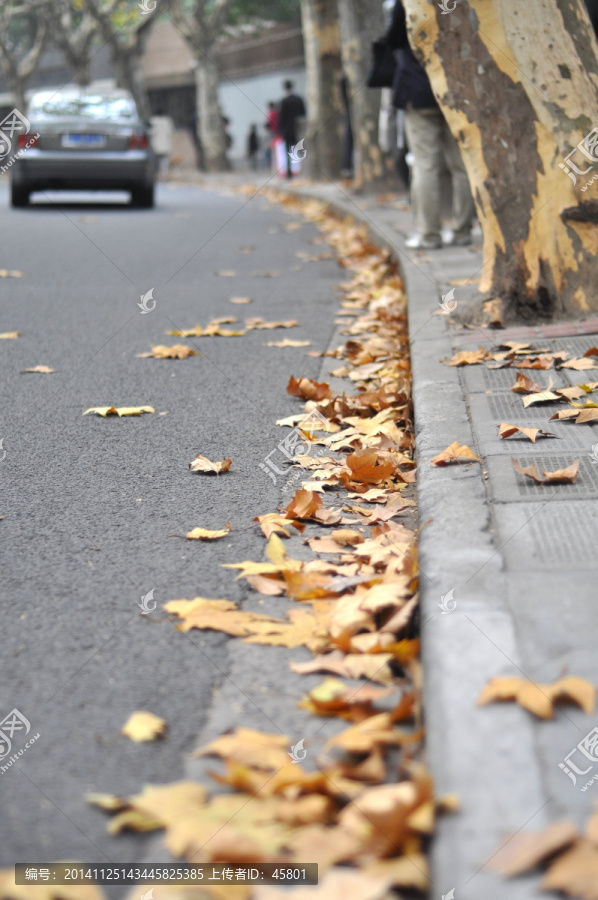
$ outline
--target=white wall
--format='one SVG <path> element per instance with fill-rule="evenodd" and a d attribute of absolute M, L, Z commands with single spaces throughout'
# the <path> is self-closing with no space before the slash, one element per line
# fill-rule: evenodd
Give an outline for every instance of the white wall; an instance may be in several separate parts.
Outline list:
<path fill-rule="evenodd" d="M 266 133 L 263 127 L 267 114 L 269 101 L 279 102 L 284 95 L 283 83 L 287 78 L 294 82 L 296 92 L 305 99 L 306 83 L 305 68 L 282 69 L 269 73 L 243 78 L 222 81 L 220 87 L 220 97 L 223 114 L 230 119 L 229 131 L 234 140 L 228 156 L 233 160 L 245 160 L 247 137 L 251 124 L 257 124 L 262 145 Z"/>

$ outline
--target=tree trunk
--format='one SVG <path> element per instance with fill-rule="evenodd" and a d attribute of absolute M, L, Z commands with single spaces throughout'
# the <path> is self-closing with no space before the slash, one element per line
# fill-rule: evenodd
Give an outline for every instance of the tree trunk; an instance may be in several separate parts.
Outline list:
<path fill-rule="evenodd" d="M 392 175 L 392 161 L 380 150 L 378 138 L 380 103 L 380 90 L 367 88 L 365 84 L 371 60 L 371 41 L 385 33 L 385 20 L 381 4 L 373 4 L 367 0 L 340 0 L 339 5 L 339 18 L 343 69 L 348 79 L 354 146 L 354 179 L 356 189 L 371 187 L 388 187 L 388 182 Z"/>
<path fill-rule="evenodd" d="M 308 118 L 305 144 L 307 172 L 313 177 L 337 178 L 341 172 L 344 134 L 344 110 L 340 87 L 340 81 L 342 74 L 337 0 L 301 0 L 303 30 L 307 71 L 307 98 Z"/>
<path fill-rule="evenodd" d="M 226 138 L 226 131 L 219 100 L 219 73 L 215 63 L 212 58 L 213 49 L 209 49 L 198 57 L 196 71 L 198 136 L 202 152 L 205 169 L 211 172 L 229 171 L 230 167 L 227 155 Z"/>
<path fill-rule="evenodd" d="M 484 236 L 484 261 L 480 291 L 505 299 L 513 311 L 525 316 L 576 314 L 598 309 L 598 128 L 598 49 L 583 0 L 462 0 L 445 15 L 434 0 L 405 0 L 411 45 L 426 67 L 445 117 L 462 150 Z"/>

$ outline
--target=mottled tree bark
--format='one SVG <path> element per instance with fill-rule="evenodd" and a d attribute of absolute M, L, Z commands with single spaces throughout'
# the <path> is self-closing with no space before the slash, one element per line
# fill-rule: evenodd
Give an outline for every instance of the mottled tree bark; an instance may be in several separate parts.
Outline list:
<path fill-rule="evenodd" d="M 304 165 L 308 173 L 315 178 L 337 178 L 341 172 L 344 129 L 344 110 L 339 82 L 342 74 L 337 0 L 301 0 L 303 30 L 307 71 L 307 107 L 308 115 L 305 145 L 306 156 Z"/>
<path fill-rule="evenodd" d="M 348 79 L 354 143 L 354 176 L 356 188 L 388 186 L 388 179 L 392 173 L 392 163 L 380 149 L 378 138 L 380 103 L 380 90 L 367 88 L 365 83 L 371 63 L 371 41 L 385 33 L 385 22 L 381 4 L 372 3 L 368 0 L 341 0 L 339 4 L 342 62 L 344 71 Z"/>
<path fill-rule="evenodd" d="M 484 263 L 480 290 L 509 302 L 512 309 L 524 315 L 569 315 L 598 310 L 598 179 L 598 98 L 598 48 L 583 0 L 459 0 L 449 13 L 443 13 L 434 0 L 405 0 L 411 46 L 425 65 L 437 97 L 454 135 L 458 139 L 470 180 L 484 236 Z"/>

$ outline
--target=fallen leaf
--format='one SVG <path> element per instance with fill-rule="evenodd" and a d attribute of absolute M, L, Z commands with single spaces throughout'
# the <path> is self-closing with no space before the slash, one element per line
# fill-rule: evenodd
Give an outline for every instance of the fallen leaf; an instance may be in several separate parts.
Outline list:
<path fill-rule="evenodd" d="M 234 270 L 218 270 L 220 271 L 215 271 L 214 274 L 215 275 L 219 277 L 235 277 L 236 275 L 236 271 Z"/>
<path fill-rule="evenodd" d="M 526 408 L 533 404 L 558 401 L 561 399 L 559 395 L 550 391 L 541 391 L 541 392 L 528 395 L 523 398 L 523 406 Z"/>
<path fill-rule="evenodd" d="M 196 351 L 182 344 L 170 346 L 162 345 L 152 346 L 151 352 L 137 354 L 137 358 L 150 358 L 173 359 L 184 359 L 188 357 L 198 355 Z"/>
<path fill-rule="evenodd" d="M 517 393 L 542 393 L 542 387 L 521 372 L 518 372 L 516 376 L 516 383 L 511 387 L 511 391 Z"/>
<path fill-rule="evenodd" d="M 296 379 L 292 375 L 286 390 L 291 395 L 302 399 L 319 401 L 330 398 L 332 394 L 329 383 L 319 383 L 307 378 Z"/>
<path fill-rule="evenodd" d="M 580 840 L 552 862 L 541 884 L 542 889 L 549 891 L 561 891 L 566 895 L 584 900 L 598 900 L 598 850 L 590 841 Z"/>
<path fill-rule="evenodd" d="M 247 319 L 246 318 L 245 323 L 247 330 L 272 330 L 282 328 L 289 328 L 296 327 L 300 324 L 296 320 L 276 321 L 267 322 L 257 316 L 253 318 Z"/>
<path fill-rule="evenodd" d="M 22 277 L 23 273 L 18 270 L 12 270 L 0 269 L 0 277 L 12 277 L 17 278 Z"/>
<path fill-rule="evenodd" d="M 580 460 L 576 460 L 572 465 L 564 469 L 553 471 L 543 471 L 543 478 L 539 475 L 537 467 L 534 465 L 523 467 L 519 466 L 515 459 L 511 458 L 512 465 L 519 474 L 526 476 L 541 484 L 564 484 L 576 482 L 580 464 Z"/>
<path fill-rule="evenodd" d="M 434 466 L 444 466 L 455 463 L 463 463 L 482 462 L 467 445 L 461 445 L 456 441 L 439 454 L 432 459 L 430 464 Z"/>
<path fill-rule="evenodd" d="M 484 348 L 480 348 L 476 351 L 460 351 L 453 355 L 446 365 L 450 366 L 458 366 L 479 364 L 488 358 L 487 352 Z"/>
<path fill-rule="evenodd" d="M 254 272 L 252 277 L 270 278 L 274 278 L 279 277 L 279 273 L 275 271 L 267 271 L 263 272 Z"/>
<path fill-rule="evenodd" d="M 519 832 L 508 839 L 487 863 L 488 867 L 508 877 L 514 877 L 536 869 L 541 863 L 558 852 L 568 847 L 580 837 L 576 826 L 572 823 L 567 821 L 560 821 L 548 826 L 544 831 L 535 833 Z"/>
<path fill-rule="evenodd" d="M 43 365 L 40 365 L 35 367 L 24 370 L 22 373 L 31 373 L 50 374 L 55 372 L 55 370 L 47 366 Z"/>
<path fill-rule="evenodd" d="M 20 333 L 17 331 L 14 331 L 10 332 L 0 333 L 0 339 L 15 339 L 19 337 Z"/>
<path fill-rule="evenodd" d="M 551 433 L 546 432 L 541 429 L 529 428 L 513 425 L 506 423 L 500 423 L 498 426 L 498 435 L 503 439 L 508 438 L 517 433 L 523 434 L 526 437 L 531 441 L 535 443 L 538 436 L 550 438 L 555 438 L 558 436 Z"/>
<path fill-rule="evenodd" d="M 264 770 L 272 770 L 288 764 L 288 750 L 290 743 L 289 738 L 283 735 L 265 733 L 249 728 L 240 727 L 233 732 L 228 732 L 193 753 L 196 757 L 211 756 L 217 756 L 225 760 L 229 760 L 245 765 Z"/>
<path fill-rule="evenodd" d="M 147 742 L 152 741 L 157 737 L 163 737 L 167 728 L 167 724 L 165 720 L 149 712 L 142 711 L 132 713 L 131 715 L 121 730 L 121 734 L 129 738 L 135 742 Z"/>
<path fill-rule="evenodd" d="M 289 538 L 291 533 L 287 530 L 287 526 L 292 526 L 302 533 L 305 529 L 305 525 L 299 522 L 289 519 L 287 516 L 276 513 L 271 513 L 261 516 L 257 516 L 252 520 L 258 523 L 266 538 L 270 538 L 273 533 Z"/>
<path fill-rule="evenodd" d="M 566 361 L 561 364 L 560 368 L 564 368 L 578 370 L 594 369 L 598 368 L 598 364 L 590 359 L 585 353 L 583 357 Z"/>
<path fill-rule="evenodd" d="M 320 672 L 326 672 L 348 678 L 364 678 L 381 684 L 392 684 L 393 677 L 388 665 L 392 659 L 392 654 L 387 653 L 371 654 L 345 654 L 340 651 L 335 651 L 316 657 L 312 660 L 304 663 L 290 663 L 291 671 L 301 674 L 310 674 Z"/>
<path fill-rule="evenodd" d="M 286 340 L 275 342 L 273 341 L 267 342 L 267 346 L 271 347 L 286 348 L 295 348 L 308 346 L 312 345 L 310 341 L 296 341 L 285 339 Z"/>
<path fill-rule="evenodd" d="M 596 689 L 591 683 L 576 676 L 570 676 L 549 684 L 537 684 L 526 678 L 513 677 L 495 678 L 490 681 L 483 690 L 478 700 L 478 706 L 492 702 L 514 700 L 521 706 L 541 718 L 547 719 L 553 717 L 555 704 L 559 701 L 568 701 L 581 707 L 588 715 L 594 711 L 596 698 Z"/>
<path fill-rule="evenodd" d="M 220 530 L 209 530 L 201 527 L 197 527 L 186 533 L 185 538 L 192 540 L 202 540 L 209 541 L 221 539 L 229 534 L 231 529 L 229 523 L 226 523 L 225 528 Z"/>
<path fill-rule="evenodd" d="M 112 406 L 108 407 L 97 407 L 86 410 L 83 415 L 93 413 L 103 417 L 114 415 L 121 417 L 126 416 L 139 416 L 145 413 L 153 413 L 156 411 L 150 406 L 116 408 Z"/>
<path fill-rule="evenodd" d="M 228 301 L 234 304 L 249 304 L 251 301 L 252 303 L 251 298 L 247 297 L 234 297 L 232 298 Z"/>
<path fill-rule="evenodd" d="M 194 472 L 199 472 L 203 474 L 220 474 L 226 472 L 230 469 L 232 463 L 232 459 L 226 458 L 218 462 L 212 462 L 206 457 L 198 453 L 196 457 L 189 465 L 189 468 Z"/>

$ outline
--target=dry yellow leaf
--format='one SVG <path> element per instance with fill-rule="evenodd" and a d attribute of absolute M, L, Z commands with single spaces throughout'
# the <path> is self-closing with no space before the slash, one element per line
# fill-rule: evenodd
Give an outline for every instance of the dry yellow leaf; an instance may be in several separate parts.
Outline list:
<path fill-rule="evenodd" d="M 525 678 L 513 677 L 494 678 L 484 688 L 478 700 L 478 705 L 483 705 L 490 702 L 515 700 L 519 705 L 541 718 L 553 718 L 554 706 L 558 701 L 568 701 L 581 707 L 588 715 L 594 711 L 596 699 L 596 689 L 591 683 L 576 676 L 568 676 L 550 684 L 537 684 Z"/>
<path fill-rule="evenodd" d="M 129 738 L 135 742 L 147 742 L 152 741 L 157 737 L 163 737 L 168 726 L 165 720 L 147 711 L 139 711 L 131 714 L 131 715 L 121 730 L 121 734 Z"/>
<path fill-rule="evenodd" d="M 481 462 L 482 460 L 474 454 L 472 450 L 466 445 L 460 445 L 456 440 L 439 454 L 432 459 L 430 464 L 434 466 L 444 466 L 456 463 L 464 463 Z"/>
<path fill-rule="evenodd" d="M 279 342 L 271 341 L 267 342 L 267 346 L 271 347 L 284 348 L 296 348 L 303 347 L 312 345 L 310 341 L 295 341 L 287 339 L 280 341 Z"/>
<path fill-rule="evenodd" d="M 15 339 L 19 337 L 20 333 L 17 331 L 14 331 L 10 332 L 0 333 L 0 339 Z"/>
<path fill-rule="evenodd" d="M 270 538 L 271 534 L 277 534 L 289 538 L 291 533 L 287 530 L 287 526 L 292 526 L 302 533 L 305 529 L 305 524 L 288 518 L 284 515 L 276 513 L 271 513 L 261 516 L 257 516 L 252 520 L 258 523 L 266 538 Z"/>
<path fill-rule="evenodd" d="M 172 346 L 160 345 L 152 346 L 151 352 L 137 354 L 137 358 L 151 358 L 174 359 L 184 359 L 188 357 L 198 355 L 196 351 L 182 344 Z"/>
<path fill-rule="evenodd" d="M 51 374 L 55 372 L 55 370 L 47 366 L 43 365 L 39 365 L 34 367 L 23 370 L 23 373 L 34 373 L 47 374 Z"/>
<path fill-rule="evenodd" d="M 0 277 L 13 277 L 17 278 L 22 277 L 23 273 L 18 270 L 12 270 L 0 269 Z"/>
<path fill-rule="evenodd" d="M 190 540 L 202 540 L 209 541 L 221 539 L 229 534 L 231 529 L 229 523 L 226 523 L 224 529 L 218 530 L 209 530 L 201 527 L 197 527 L 186 533 L 185 537 Z"/>
<path fill-rule="evenodd" d="M 523 427 L 501 422 L 498 426 L 498 435 L 504 439 L 508 438 L 515 434 L 519 433 L 522 434 L 530 440 L 535 443 L 538 436 L 551 438 L 555 438 L 558 436 L 551 433 L 546 432 L 541 429 Z"/>
<path fill-rule="evenodd" d="M 193 756 L 218 756 L 224 759 L 261 770 L 268 770 L 277 769 L 289 763 L 288 750 L 291 743 L 286 735 L 270 734 L 247 728 L 241 727 L 230 733 L 225 734 L 203 747 L 194 752 Z"/>
<path fill-rule="evenodd" d="M 541 832 L 519 832 L 508 839 L 491 858 L 487 865 L 505 876 L 512 877 L 520 875 L 536 869 L 543 861 L 577 841 L 580 836 L 576 826 L 572 822 L 562 821 L 553 823 Z"/>
<path fill-rule="evenodd" d="M 112 415 L 116 415 L 120 417 L 127 416 L 139 416 L 145 413 L 153 413 L 155 412 L 154 408 L 150 406 L 132 407 L 126 407 L 116 408 L 112 406 L 107 407 L 97 407 L 86 410 L 83 415 L 93 413 L 102 417 L 106 417 Z"/>
<path fill-rule="evenodd" d="M 539 484 L 567 484 L 576 482 L 580 464 L 580 460 L 576 460 L 572 465 L 564 469 L 553 471 L 543 471 L 543 475 L 540 477 L 537 467 L 533 465 L 521 468 L 514 458 L 511 458 L 512 465 L 519 474 L 529 477 Z"/>
<path fill-rule="evenodd" d="M 218 462 L 212 462 L 206 457 L 198 453 L 196 457 L 189 465 L 189 468 L 194 472 L 199 472 L 203 474 L 220 474 L 226 472 L 230 469 L 232 463 L 232 459 L 226 458 Z"/>
<path fill-rule="evenodd" d="M 241 304 L 248 304 L 251 302 L 251 298 L 247 297 L 232 297 L 234 298 L 230 298 L 229 302 L 240 305 Z"/>
<path fill-rule="evenodd" d="M 580 840 L 552 862 L 541 884 L 542 889 L 549 891 L 560 891 L 570 897 L 579 898 L 583 900 L 598 900 L 598 850 L 590 841 Z"/>

